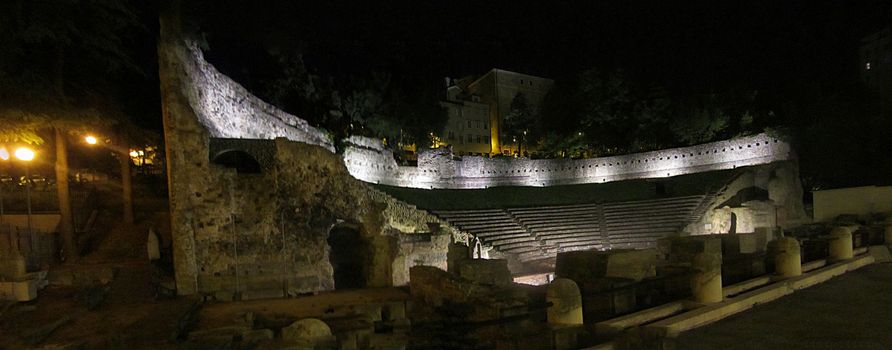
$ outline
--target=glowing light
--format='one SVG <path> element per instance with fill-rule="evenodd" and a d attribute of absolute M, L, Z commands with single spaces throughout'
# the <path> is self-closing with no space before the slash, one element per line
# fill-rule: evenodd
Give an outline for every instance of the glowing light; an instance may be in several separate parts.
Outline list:
<path fill-rule="evenodd" d="M 129 154 L 130 156 L 134 158 L 139 157 L 139 153 L 136 151 L 131 151 Z"/>
<path fill-rule="evenodd" d="M 85 142 L 88 144 L 92 145 L 96 145 L 98 142 L 98 141 L 96 137 L 91 135 L 89 135 L 85 137 Z"/>
<path fill-rule="evenodd" d="M 8 151 L 5 147 L 0 147 L 0 159 L 5 160 L 3 161 L 9 160 L 10 156 L 9 152 Z"/>
<path fill-rule="evenodd" d="M 17 159 L 24 161 L 29 161 L 33 160 L 35 156 L 35 152 L 34 151 L 30 149 L 25 147 L 21 147 L 16 150 L 14 154 Z"/>

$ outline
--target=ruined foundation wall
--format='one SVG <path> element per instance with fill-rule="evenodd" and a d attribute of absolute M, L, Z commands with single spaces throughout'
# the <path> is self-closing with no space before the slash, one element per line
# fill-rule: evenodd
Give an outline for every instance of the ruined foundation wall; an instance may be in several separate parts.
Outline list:
<path fill-rule="evenodd" d="M 805 212 L 803 202 L 803 190 L 798 171 L 798 163 L 794 161 L 784 161 L 748 168 L 739 174 L 723 188 L 719 190 L 706 206 L 702 216 L 699 221 L 689 224 L 685 229 L 685 233 L 694 235 L 727 233 L 731 230 L 732 214 L 736 233 L 749 233 L 761 231 L 769 231 L 779 228 L 787 229 L 808 223 L 810 220 Z M 744 195 L 757 191 L 763 192 L 766 197 L 747 200 Z"/>
<path fill-rule="evenodd" d="M 419 153 L 418 167 L 397 165 L 391 152 L 383 148 L 378 140 L 353 136 L 348 141 L 348 146 L 344 153 L 344 161 L 353 176 L 363 181 L 400 187 L 427 188 L 475 189 L 499 186 L 546 186 L 606 182 L 635 179 L 668 177 L 707 171 L 724 170 L 794 159 L 794 155 L 788 143 L 765 134 L 751 136 L 693 146 L 617 156 L 575 160 L 567 159 L 538 159 L 490 158 L 471 156 L 457 158 L 446 148 Z"/>
<path fill-rule="evenodd" d="M 357 230 L 368 249 L 363 258 L 365 284 L 369 286 L 388 286 L 408 283 L 408 269 L 416 264 L 446 268 L 447 245 L 455 239 L 464 239 L 462 234 L 437 218 L 370 188 L 350 175 L 328 139 L 302 121 L 260 101 L 205 62 L 195 44 L 181 39 L 178 23 L 163 16 L 159 46 L 159 60 L 169 181 L 172 240 L 178 294 L 214 294 L 220 297 L 240 295 L 244 298 L 289 295 L 334 289 L 333 269 L 329 259 L 331 248 L 327 241 L 332 228 L 343 224 Z M 218 137 L 231 138 L 222 144 L 228 149 L 239 149 L 239 138 L 249 138 L 241 151 L 264 155 L 256 158 L 261 164 L 260 173 L 244 173 L 213 162 L 211 139 Z"/>

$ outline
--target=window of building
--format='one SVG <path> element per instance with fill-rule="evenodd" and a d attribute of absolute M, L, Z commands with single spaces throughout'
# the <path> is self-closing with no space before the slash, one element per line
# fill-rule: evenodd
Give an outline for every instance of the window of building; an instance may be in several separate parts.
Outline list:
<path fill-rule="evenodd" d="M 524 80 L 522 79 L 520 79 L 520 84 L 523 85 L 524 84 Z"/>
<path fill-rule="evenodd" d="M 483 125 L 483 129 L 486 130 L 488 127 L 488 122 L 484 121 Z"/>
<path fill-rule="evenodd" d="M 459 135 L 459 142 L 460 144 L 464 144 L 464 139 L 462 135 Z"/>
<path fill-rule="evenodd" d="M 472 128 L 472 120 L 467 120 L 467 126 L 469 129 Z"/>
<path fill-rule="evenodd" d="M 481 143 L 481 136 L 479 135 L 477 135 L 477 143 Z"/>
<path fill-rule="evenodd" d="M 454 133 L 453 131 L 449 131 L 448 134 L 448 139 L 450 140 L 454 140 Z"/>
<path fill-rule="evenodd" d="M 469 135 L 471 134 L 467 135 L 467 141 L 469 144 L 473 143 L 473 135 Z"/>

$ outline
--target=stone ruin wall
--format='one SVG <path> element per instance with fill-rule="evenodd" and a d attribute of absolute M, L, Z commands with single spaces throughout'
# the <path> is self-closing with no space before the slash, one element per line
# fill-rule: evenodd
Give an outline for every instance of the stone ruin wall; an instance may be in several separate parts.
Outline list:
<path fill-rule="evenodd" d="M 385 149 L 377 140 L 354 136 L 347 140 L 348 145 L 344 153 L 344 161 L 353 176 L 363 181 L 400 187 L 424 188 L 477 189 L 498 186 L 545 186 L 607 182 L 634 179 L 668 177 L 707 171 L 731 169 L 794 159 L 793 151 L 788 143 L 763 133 L 758 135 L 692 146 L 618 156 L 575 160 L 569 159 L 540 159 L 490 158 L 475 156 L 456 157 L 447 149 L 439 149 L 420 153 L 417 167 L 398 165 L 389 150 Z"/>
<path fill-rule="evenodd" d="M 408 282 L 409 267 L 425 264 L 446 269 L 446 251 L 453 240 L 467 240 L 464 234 L 435 217 L 370 188 L 350 175 L 327 137 L 298 118 L 287 114 L 261 101 L 205 62 L 196 44 L 181 38 L 178 24 L 163 17 L 159 45 L 159 66 L 167 152 L 174 262 L 178 294 L 214 294 L 225 299 L 239 293 L 244 298 L 290 295 L 334 289 L 327 239 L 332 227 L 343 226 L 357 230 L 371 251 L 364 258 L 366 284 L 370 286 L 402 285 Z M 211 139 L 230 138 L 234 149 L 262 155 L 255 158 L 262 164 L 260 173 L 244 173 L 213 163 L 213 156 L 228 149 L 213 149 Z"/>
<path fill-rule="evenodd" d="M 694 235 L 731 233 L 732 212 L 736 218 L 736 233 L 748 233 L 766 231 L 773 231 L 777 228 L 788 229 L 810 222 L 803 205 L 803 189 L 799 178 L 798 165 L 795 161 L 783 161 L 749 168 L 740 173 L 723 188 L 717 191 L 707 205 L 702 217 L 699 221 L 690 223 L 684 230 L 685 234 Z M 754 189 L 764 193 L 767 198 L 734 199 Z"/>
<path fill-rule="evenodd" d="M 205 60 L 202 52 L 197 43 L 193 41 L 185 41 L 177 51 L 181 72 L 184 76 L 183 92 L 195 115 L 211 137 L 222 138 L 271 139 L 278 137 L 320 146 L 334 152 L 334 147 L 329 137 L 322 131 L 309 125 L 305 120 L 289 114 L 258 98 L 230 78 L 221 73 L 213 66 Z"/>

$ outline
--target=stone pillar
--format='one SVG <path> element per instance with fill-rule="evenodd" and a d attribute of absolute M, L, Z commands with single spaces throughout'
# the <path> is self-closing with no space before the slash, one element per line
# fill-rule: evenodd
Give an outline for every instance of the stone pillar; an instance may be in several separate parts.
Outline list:
<path fill-rule="evenodd" d="M 830 232 L 829 253 L 829 261 L 836 261 L 850 259 L 853 257 L 853 253 L 852 234 L 849 228 L 845 227 L 836 227 Z"/>
<path fill-rule="evenodd" d="M 546 301 L 553 304 L 547 310 L 547 320 L 549 324 L 579 325 L 583 324 L 583 311 L 580 291 L 576 283 L 570 279 L 558 278 L 549 284 L 546 294 Z"/>
<path fill-rule="evenodd" d="M 721 268 L 722 260 L 720 254 L 702 252 L 693 257 L 692 266 L 694 273 L 691 279 L 691 288 L 693 300 L 702 303 L 710 303 L 721 302 L 723 298 Z"/>
<path fill-rule="evenodd" d="M 785 278 L 800 276 L 802 272 L 801 265 L 801 256 L 799 243 L 795 238 L 789 237 L 782 237 L 776 241 L 775 270 L 778 276 Z"/>

